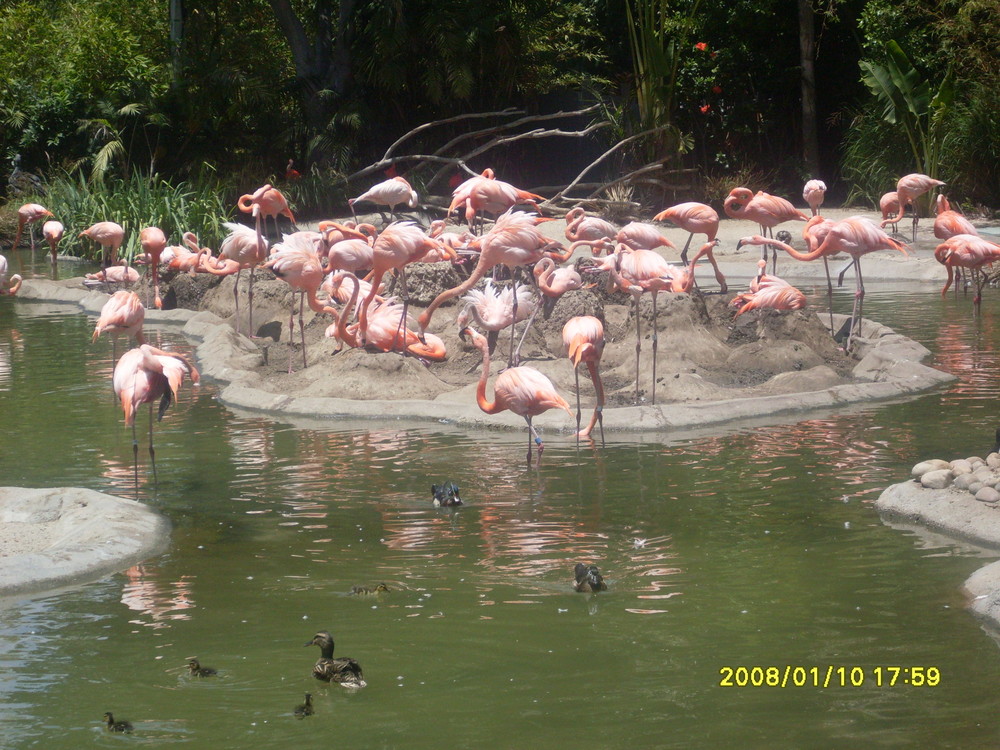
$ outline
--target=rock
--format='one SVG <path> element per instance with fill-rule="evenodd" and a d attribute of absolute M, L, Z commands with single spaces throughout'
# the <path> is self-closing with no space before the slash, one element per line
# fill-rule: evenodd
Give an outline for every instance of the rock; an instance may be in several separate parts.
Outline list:
<path fill-rule="evenodd" d="M 992 468 L 996 468 L 1000 467 L 1000 454 L 994 453 L 990 453 L 986 460 L 986 464 Z"/>
<path fill-rule="evenodd" d="M 957 489 L 968 490 L 969 486 L 974 482 L 977 481 L 972 474 L 963 474 L 955 478 L 953 484 Z"/>
<path fill-rule="evenodd" d="M 991 504 L 995 504 L 1000 501 L 1000 493 L 995 488 L 985 486 L 976 492 L 975 499 L 978 501 Z"/>
<path fill-rule="evenodd" d="M 942 489 L 950 485 L 953 475 L 951 470 L 942 468 L 929 471 L 923 474 L 920 478 L 920 482 L 923 487 L 931 489 Z"/>
<path fill-rule="evenodd" d="M 930 459 L 932 460 L 923 461 L 915 465 L 911 471 L 911 476 L 918 479 L 928 472 L 936 470 L 946 469 L 950 469 L 951 465 L 950 462 L 939 459 Z"/>
<path fill-rule="evenodd" d="M 970 493 L 974 494 L 984 487 L 983 483 L 975 480 L 970 482 L 967 488 Z"/>
<path fill-rule="evenodd" d="M 996 475 L 987 467 L 983 467 L 972 472 L 972 476 L 977 480 L 984 483 L 991 483 L 997 481 Z"/>
<path fill-rule="evenodd" d="M 951 469 L 954 475 L 958 476 L 959 475 L 972 473 L 973 469 L 969 461 L 962 459 L 957 459 L 951 462 Z"/>

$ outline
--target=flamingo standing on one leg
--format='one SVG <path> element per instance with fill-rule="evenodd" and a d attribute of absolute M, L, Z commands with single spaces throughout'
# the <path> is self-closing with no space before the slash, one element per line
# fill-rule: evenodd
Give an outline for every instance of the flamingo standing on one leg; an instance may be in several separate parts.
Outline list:
<path fill-rule="evenodd" d="M 355 198 L 349 199 L 348 204 L 356 220 L 354 205 L 358 202 L 368 201 L 389 208 L 390 216 L 394 215 L 398 205 L 404 204 L 410 208 L 415 208 L 418 204 L 418 195 L 407 180 L 399 175 L 379 183 Z M 383 225 L 387 223 L 386 216 L 382 214 Z"/>
<path fill-rule="evenodd" d="M 245 194 L 240 197 L 237 204 L 238 208 L 241 212 L 251 214 L 255 220 L 255 228 L 261 244 L 266 244 L 263 239 L 266 232 L 266 220 L 270 215 L 274 223 L 276 235 L 278 233 L 277 216 L 283 215 L 290 219 L 293 228 L 296 223 L 294 216 L 288 205 L 286 198 L 280 191 L 269 184 L 265 184 L 259 188 L 252 194 Z"/>
<path fill-rule="evenodd" d="M 812 215 L 815 216 L 820 214 L 820 206 L 823 204 L 827 188 L 825 184 L 822 180 L 812 179 L 805 183 L 803 190 L 803 198 L 810 207 Z"/>
<path fill-rule="evenodd" d="M 933 188 L 939 186 L 943 186 L 947 183 L 920 173 L 913 173 L 902 177 L 898 180 L 896 190 L 899 203 L 898 212 L 895 218 L 884 218 L 880 224 L 883 228 L 889 223 L 896 223 L 904 217 L 905 207 L 908 203 L 912 203 L 914 213 L 912 227 L 912 241 L 916 241 L 916 233 L 919 216 L 919 211 L 916 199 Z"/>
<path fill-rule="evenodd" d="M 567 321 L 562 330 L 562 336 L 566 355 L 573 363 L 576 387 L 577 401 L 576 421 L 577 425 L 577 438 L 588 437 L 596 423 L 600 423 L 602 446 L 604 442 L 603 423 L 604 390 L 599 371 L 599 367 L 605 344 L 603 325 L 600 320 L 592 316 L 576 316 Z M 578 367 L 581 362 L 585 362 L 595 388 L 597 404 L 587 427 L 581 430 L 581 418 L 579 372 Z"/>
<path fill-rule="evenodd" d="M 760 191 L 754 195 L 749 188 L 739 187 L 732 190 L 724 202 L 724 211 L 730 218 L 752 220 L 761 227 L 761 235 L 773 234 L 773 227 L 790 220 L 808 221 L 808 217 L 783 198 Z M 777 251 L 772 252 L 772 273 L 776 273 L 776 263 Z"/>
<path fill-rule="evenodd" d="M 260 234 L 244 225 L 227 222 L 222 225 L 231 233 L 222 241 L 215 264 L 209 263 L 204 264 L 204 271 L 214 275 L 227 275 L 236 274 L 234 285 L 235 331 L 240 333 L 240 319 L 238 299 L 239 285 L 242 270 L 248 269 L 250 277 L 248 287 L 248 335 L 252 337 L 254 333 L 252 322 L 253 304 L 253 289 L 255 268 L 267 259 L 267 246 Z"/>
<path fill-rule="evenodd" d="M 168 243 L 162 230 L 157 227 L 146 227 L 140 231 L 140 245 L 147 256 L 152 279 L 152 284 L 154 304 L 157 309 L 162 309 L 162 301 L 159 294 L 159 275 L 158 271 L 161 255 Z"/>
<path fill-rule="evenodd" d="M 981 292 L 987 278 L 981 268 L 1000 260 L 1000 245 L 988 241 L 977 235 L 969 234 L 956 234 L 939 245 L 935 250 L 935 258 L 947 268 L 948 278 L 940 294 L 945 295 L 953 280 L 953 268 L 971 269 L 979 278 L 976 294 L 973 301 L 975 311 L 979 310 L 981 302 Z"/>
<path fill-rule="evenodd" d="M 33 254 L 35 250 L 34 224 L 45 217 L 52 217 L 53 213 L 39 204 L 33 203 L 29 203 L 21 206 L 18 210 L 18 225 L 14 241 L 12 245 L 12 251 L 17 249 L 25 225 L 29 227 L 30 245 Z"/>
<path fill-rule="evenodd" d="M 51 262 L 53 274 L 54 279 L 57 262 L 58 251 L 57 247 L 63 236 L 65 230 L 63 224 L 56 220 L 49 220 L 44 223 L 42 227 L 42 233 L 50 248 Z"/>
<path fill-rule="evenodd" d="M 681 262 L 686 265 L 688 261 L 687 252 L 694 234 L 705 233 L 707 243 L 715 240 L 718 233 L 720 218 L 717 212 L 709 206 L 698 202 L 686 202 L 669 207 L 654 216 L 655 221 L 668 221 L 689 232 L 689 236 L 681 253 Z M 727 282 L 718 265 L 713 252 L 709 251 L 706 255 L 713 267 L 717 281 L 720 285 L 721 293 L 725 294 L 728 290 Z"/>
<path fill-rule="evenodd" d="M 199 372 L 183 356 L 143 344 L 127 352 L 118 360 L 113 373 L 114 390 L 122 405 L 126 424 L 132 428 L 135 481 L 138 490 L 138 444 L 135 427 L 136 409 L 147 402 L 150 408 L 149 451 L 154 477 L 154 486 L 156 481 L 155 454 L 153 444 L 153 402 L 159 400 L 158 419 L 162 418 L 172 401 L 176 401 L 178 390 L 187 374 L 196 385 L 199 381 Z"/>
<path fill-rule="evenodd" d="M 474 329 L 467 327 L 460 331 L 460 337 L 470 336 L 473 344 L 483 355 L 483 370 L 477 386 L 477 403 L 486 414 L 495 414 L 507 409 L 524 418 L 528 427 L 528 440 L 527 463 L 530 468 L 532 461 L 532 437 L 538 447 L 539 464 L 544 448 L 543 442 L 532 425 L 532 418 L 552 408 L 562 408 L 572 417 L 569 405 L 546 376 L 531 367 L 521 366 L 505 369 L 494 381 L 494 401 L 489 401 L 486 396 L 486 386 L 489 375 L 490 357 L 486 339 Z"/>
<path fill-rule="evenodd" d="M 317 292 L 321 285 L 324 277 L 323 269 L 310 242 L 297 243 L 293 240 L 275 245 L 272 256 L 263 264 L 272 270 L 276 276 L 290 285 L 293 290 L 289 322 L 289 363 L 288 372 L 292 374 L 292 348 L 294 340 L 294 290 L 301 292 L 300 302 L 299 321 L 303 360 L 303 367 L 307 366 L 303 311 L 306 300 L 314 312 L 321 313 L 325 312 L 336 313 L 333 309 L 327 307 L 317 299 Z"/>
<path fill-rule="evenodd" d="M 113 344 L 112 363 L 117 360 L 116 349 L 116 334 L 123 333 L 128 337 L 134 338 L 137 346 L 147 343 L 142 329 L 145 315 L 145 309 L 138 295 L 134 291 L 121 290 L 114 293 L 103 306 L 92 337 L 93 344 L 103 332 L 110 332 Z"/>

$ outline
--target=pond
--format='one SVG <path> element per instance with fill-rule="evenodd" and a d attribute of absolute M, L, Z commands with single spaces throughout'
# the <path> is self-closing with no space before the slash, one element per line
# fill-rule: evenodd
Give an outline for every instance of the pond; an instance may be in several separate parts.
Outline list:
<path fill-rule="evenodd" d="M 233 413 L 216 402 L 214 383 L 189 387 L 155 430 L 158 482 L 154 488 L 145 447 L 145 409 L 139 419 L 139 498 L 171 518 L 174 528 L 169 553 L 101 581 L 29 598 L 0 601 L 0 646 L 6 678 L 0 687 L 0 729 L 6 747 L 58 749 L 131 743 L 222 748 L 332 747 L 664 748 L 994 745 L 1000 737 L 992 687 L 1000 677 L 998 644 L 966 610 L 960 585 L 987 554 L 931 535 L 902 532 L 883 524 L 871 505 L 885 486 L 904 479 L 917 459 L 985 454 L 993 443 L 999 375 L 996 297 L 987 293 L 981 318 L 972 318 L 970 298 L 940 298 L 935 287 L 871 287 L 865 313 L 932 348 L 932 363 L 960 376 L 955 384 L 913 400 L 853 408 L 843 415 L 812 414 L 795 424 L 723 429 L 708 437 L 609 434 L 604 448 L 550 433 L 541 468 L 524 468 L 524 434 L 394 422 L 330 422 L 299 426 Z M 0 311 L 0 485 L 80 486 L 133 498 L 132 440 L 111 392 L 111 342 L 89 343 L 94 322 L 70 308 L 1 298 Z M 310 674 L 319 649 L 303 646 L 319 629 L 333 632 L 337 654 L 359 660 L 369 686 L 356 692 L 319 683 Z M 722 685 L 728 669 L 787 666 L 786 687 Z M 571 591 L 572 568 L 577 561 L 598 563 L 610 589 L 595 596 Z M 466 505 L 452 512 L 431 507 L 431 483 L 458 482 Z M 939 669 L 938 685 L 890 684 L 890 667 Z M 105 732 L 100 718 L 106 710 L 136 726 L 128 740 Z M 219 671 L 216 677 L 192 678 L 184 667 L 190 656 Z M 351 596 L 351 585 L 383 582 L 392 590 L 376 596 Z M 291 711 L 311 691 L 316 714 L 300 721 Z M 733 681 L 775 681 L 776 672 L 733 672 Z M 174 332 L 153 330 L 150 338 L 191 350 Z M 838 312 L 850 309 L 850 290 L 837 293 Z"/>

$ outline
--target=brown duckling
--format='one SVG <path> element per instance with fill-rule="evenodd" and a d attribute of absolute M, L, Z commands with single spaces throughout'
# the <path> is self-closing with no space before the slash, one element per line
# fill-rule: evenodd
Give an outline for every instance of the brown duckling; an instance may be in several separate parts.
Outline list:
<path fill-rule="evenodd" d="M 188 668 L 191 675 L 202 678 L 217 675 L 217 669 L 206 667 L 202 667 L 197 659 L 188 659 Z"/>
<path fill-rule="evenodd" d="M 327 631 L 319 631 L 305 646 L 318 645 L 321 650 L 321 657 L 314 666 L 313 675 L 319 680 L 338 683 L 345 687 L 358 688 L 366 686 L 361 667 L 357 661 L 347 657 L 333 658 L 334 642 L 332 635 Z"/>
<path fill-rule="evenodd" d="M 108 731 L 119 733 L 132 733 L 133 727 L 131 723 L 127 721 L 115 721 L 113 715 L 110 711 L 104 713 L 103 718 L 106 723 Z"/>
<path fill-rule="evenodd" d="M 574 589 L 578 592 L 584 592 L 588 591 L 593 592 L 604 591 L 608 588 L 597 566 L 592 564 L 577 563 L 575 567 L 575 584 Z"/>
<path fill-rule="evenodd" d="M 350 593 L 353 595 L 368 595 L 381 593 L 390 591 L 389 587 L 384 582 L 376 585 L 377 586 L 357 585 L 353 585 Z"/>
<path fill-rule="evenodd" d="M 297 706 L 294 710 L 294 715 L 299 718 L 315 714 L 314 713 L 314 709 L 312 703 L 312 695 L 309 693 L 305 693 L 305 702 Z"/>

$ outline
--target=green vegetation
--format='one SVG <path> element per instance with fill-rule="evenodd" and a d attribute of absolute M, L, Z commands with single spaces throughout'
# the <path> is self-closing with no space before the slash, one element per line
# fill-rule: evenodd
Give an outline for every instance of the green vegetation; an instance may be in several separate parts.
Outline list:
<path fill-rule="evenodd" d="M 755 187 L 795 194 L 803 178 L 820 176 L 838 192 L 874 200 L 902 174 L 922 170 L 948 181 L 953 199 L 1000 205 L 1000 97 L 994 83 L 1000 71 L 1000 15 L 993 0 L 834 0 L 817 8 L 788 0 L 481 0 L 413 0 L 405 3 L 382 0 L 184 0 L 182 42 L 174 53 L 167 3 L 160 0 L 11 0 L 0 7 L 0 182 L 13 161 L 48 184 L 44 202 L 62 201 L 75 224 L 119 207 L 117 192 L 136 193 L 122 202 L 150 213 L 125 213 L 136 226 L 165 221 L 211 240 L 217 230 L 200 218 L 213 191 L 224 206 L 268 180 L 287 192 L 297 212 L 307 217 L 336 212 L 353 188 L 344 177 L 380 159 L 387 146 L 422 123 L 514 107 L 533 115 L 576 109 L 596 100 L 613 124 L 587 141 L 523 141 L 488 153 L 473 169 L 492 166 L 503 176 L 525 186 L 565 183 L 616 140 L 654 131 L 602 165 L 606 181 L 655 161 L 697 177 L 680 188 L 692 198 L 716 199 L 728 183 L 754 176 Z M 816 120 L 819 126 L 819 174 L 806 173 L 799 32 L 810 23 L 815 29 Z M 474 147 L 490 138 L 487 120 L 459 120 L 407 139 L 409 153 L 433 154 L 442 144 L 480 129 Z M 666 198 L 637 182 L 621 186 L 641 202 L 660 203 Z M 283 181 L 287 160 L 294 159 L 301 179 Z M 27 194 L 10 190 L 6 197 L 19 205 Z M 568 131 L 586 127 L 586 122 L 566 122 Z"/>

